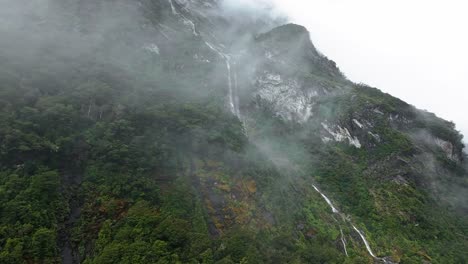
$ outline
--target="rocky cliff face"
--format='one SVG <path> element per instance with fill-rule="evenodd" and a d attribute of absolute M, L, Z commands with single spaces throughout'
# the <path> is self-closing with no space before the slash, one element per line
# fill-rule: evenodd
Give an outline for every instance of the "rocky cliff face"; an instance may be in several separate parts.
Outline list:
<path fill-rule="evenodd" d="M 350 81 L 339 70 L 336 64 L 317 51 L 304 27 L 273 18 L 266 13 L 226 9 L 221 1 L 209 0 L 49 1 L 54 17 L 47 16 L 49 10 L 40 10 L 7 39 L 0 40 L 12 52 L 0 54 L 8 61 L 2 74 L 3 82 L 26 92 L 24 96 L 11 96 L 21 110 L 2 101 L 2 110 L 11 129 L 0 130 L 3 144 L 1 158 L 4 174 L 27 174 L 41 170 L 32 168 L 46 166 L 68 176 L 79 173 L 79 184 L 63 182 L 62 191 L 67 199 L 80 198 L 80 206 L 73 201 L 69 214 L 46 226 L 60 235 L 58 243 L 64 263 L 138 263 L 148 258 L 155 263 L 449 263 L 466 261 L 466 230 L 468 207 L 466 192 L 468 186 L 467 159 L 461 139 L 453 124 L 373 88 Z M 19 131 L 29 124 L 46 143 L 29 148 L 15 146 L 9 131 Z M 9 234 L 9 243 L 0 238 L 0 250 L 10 252 L 15 235 Z M 45 120 L 55 120 L 62 130 L 48 132 Z M 27 40 L 19 52 L 14 44 L 17 39 Z M 29 65 L 46 67 L 44 71 L 31 70 Z M 51 253 L 48 260 L 52 263 L 60 258 Z M 21 257 L 32 260 L 28 250 Z"/>

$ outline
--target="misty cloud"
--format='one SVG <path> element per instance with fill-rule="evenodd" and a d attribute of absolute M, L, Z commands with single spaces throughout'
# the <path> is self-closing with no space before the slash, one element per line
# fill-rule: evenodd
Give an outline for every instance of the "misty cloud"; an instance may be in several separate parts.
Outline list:
<path fill-rule="evenodd" d="M 286 14 L 276 7 L 278 6 L 273 2 L 269 0 L 220 0 L 220 7 L 223 13 L 228 17 L 232 19 L 239 19 L 239 20 L 248 18 L 251 20 L 276 20 L 278 24 L 282 24 L 286 23 L 287 19 Z"/>

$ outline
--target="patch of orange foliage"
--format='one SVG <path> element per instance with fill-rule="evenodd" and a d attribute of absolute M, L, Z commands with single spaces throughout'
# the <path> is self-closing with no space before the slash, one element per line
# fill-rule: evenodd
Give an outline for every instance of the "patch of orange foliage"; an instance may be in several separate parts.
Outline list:
<path fill-rule="evenodd" d="M 231 191 L 231 187 L 227 184 L 219 184 L 218 183 L 217 188 L 225 192 L 229 192 Z"/>
<path fill-rule="evenodd" d="M 254 180 L 250 180 L 246 182 L 246 187 L 249 193 L 252 194 L 256 193 L 257 192 L 257 188 L 256 183 Z"/>

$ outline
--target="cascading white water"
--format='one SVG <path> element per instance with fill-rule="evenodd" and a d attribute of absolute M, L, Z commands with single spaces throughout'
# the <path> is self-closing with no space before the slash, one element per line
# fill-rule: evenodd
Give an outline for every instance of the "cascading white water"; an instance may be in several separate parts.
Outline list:
<path fill-rule="evenodd" d="M 326 196 L 314 185 L 312 185 L 316 191 L 320 194 L 331 208 L 333 213 L 339 213 L 339 212 L 333 205 L 330 199 Z"/>
<path fill-rule="evenodd" d="M 181 15 L 183 19 L 183 21 L 185 25 L 189 25 L 191 27 L 192 31 L 192 33 L 196 36 L 198 36 L 199 35 L 196 29 L 196 27 L 192 20 L 186 18 L 185 16 Z"/>
<path fill-rule="evenodd" d="M 334 206 L 329 198 L 325 195 L 314 185 L 312 185 L 314 189 L 318 192 L 327 203 L 329 205 L 332 210 L 332 212 L 338 214 L 339 212 Z M 346 243 L 343 232 L 341 227 L 340 225 L 341 240 L 346 256 L 348 256 L 347 247 L 346 248 Z M 337 221 L 336 218 L 335 221 Z"/>
<path fill-rule="evenodd" d="M 224 54 L 223 54 L 225 59 L 228 75 L 228 86 L 229 90 L 228 91 L 228 96 L 230 109 L 233 114 L 237 115 L 237 111 L 235 105 L 233 97 L 232 79 L 231 74 L 231 67 L 230 58 L 228 55 Z"/>
<path fill-rule="evenodd" d="M 228 80 L 228 95 L 229 107 L 231 112 L 238 117 L 240 117 L 240 113 L 237 102 L 238 100 L 236 95 L 236 99 L 234 99 L 235 96 L 233 90 L 233 86 L 231 66 L 231 57 L 228 55 L 222 52 L 216 48 L 211 44 L 209 42 L 205 42 L 205 43 L 210 49 L 214 51 L 221 57 L 225 60 L 227 70 Z M 237 77 L 235 77 L 235 87 L 237 90 Z"/>
<path fill-rule="evenodd" d="M 222 57 L 224 58 L 224 55 L 212 45 L 208 42 L 205 41 L 205 44 L 212 50 L 218 54 Z"/>
<path fill-rule="evenodd" d="M 378 258 L 373 252 L 371 248 L 369 243 L 364 235 L 360 230 L 356 228 L 354 224 L 351 223 L 351 224 L 353 228 L 359 235 L 361 239 L 364 243 L 367 251 L 368 251 L 369 255 L 376 259 L 380 259 L 381 260 L 385 263 L 391 263 L 384 259 Z M 314 189 L 318 192 L 331 208 L 333 213 L 340 214 L 340 213 L 334 206 L 329 198 L 325 195 L 314 185 L 312 185 Z M 345 253 L 348 257 L 348 255 L 346 247 L 346 242 L 342 230 L 340 226 L 341 240 L 344 247 Z M 344 221 L 348 221 L 350 220 L 346 220 Z"/>
<path fill-rule="evenodd" d="M 234 75 L 234 101 L 235 99 L 234 103 L 236 111 L 236 116 L 239 117 L 240 117 L 239 103 L 238 88 L 237 70 L 237 64 L 235 64 Z"/>
<path fill-rule="evenodd" d="M 181 16 L 184 24 L 190 26 L 192 30 L 192 33 L 196 36 L 198 36 L 199 35 L 196 29 L 196 27 L 193 21 L 189 19 L 181 13 L 177 12 L 177 11 L 174 5 L 172 0 L 168 0 L 170 4 L 173 16 L 174 15 Z"/>
<path fill-rule="evenodd" d="M 172 0 L 168 0 L 170 4 L 172 12 L 174 15 L 178 15 L 178 13 L 175 8 L 173 4 Z"/>
<path fill-rule="evenodd" d="M 365 245 L 368 252 L 372 257 L 377 258 L 373 252 L 367 240 L 360 230 L 358 229 L 353 225 L 352 226 L 354 229 L 359 235 L 363 241 Z"/>
<path fill-rule="evenodd" d="M 341 239 L 343 246 L 346 256 L 349 256 L 347 251 L 346 238 L 345 240 L 344 235 L 341 227 L 340 226 Z"/>

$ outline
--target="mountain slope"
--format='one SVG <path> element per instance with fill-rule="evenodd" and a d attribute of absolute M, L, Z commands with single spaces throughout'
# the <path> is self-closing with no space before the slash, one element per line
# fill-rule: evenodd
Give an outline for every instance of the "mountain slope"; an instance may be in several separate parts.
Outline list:
<path fill-rule="evenodd" d="M 334 63 L 316 50 L 305 28 L 271 18 L 268 14 L 226 9 L 217 1 L 142 0 L 138 1 L 47 1 L 48 8 L 38 8 L 38 2 L 23 1 L 7 6 L 0 30 L 0 58 L 0 263 L 463 263 L 467 261 L 467 159 L 461 137 L 452 124 L 376 89 L 347 80 Z"/>

